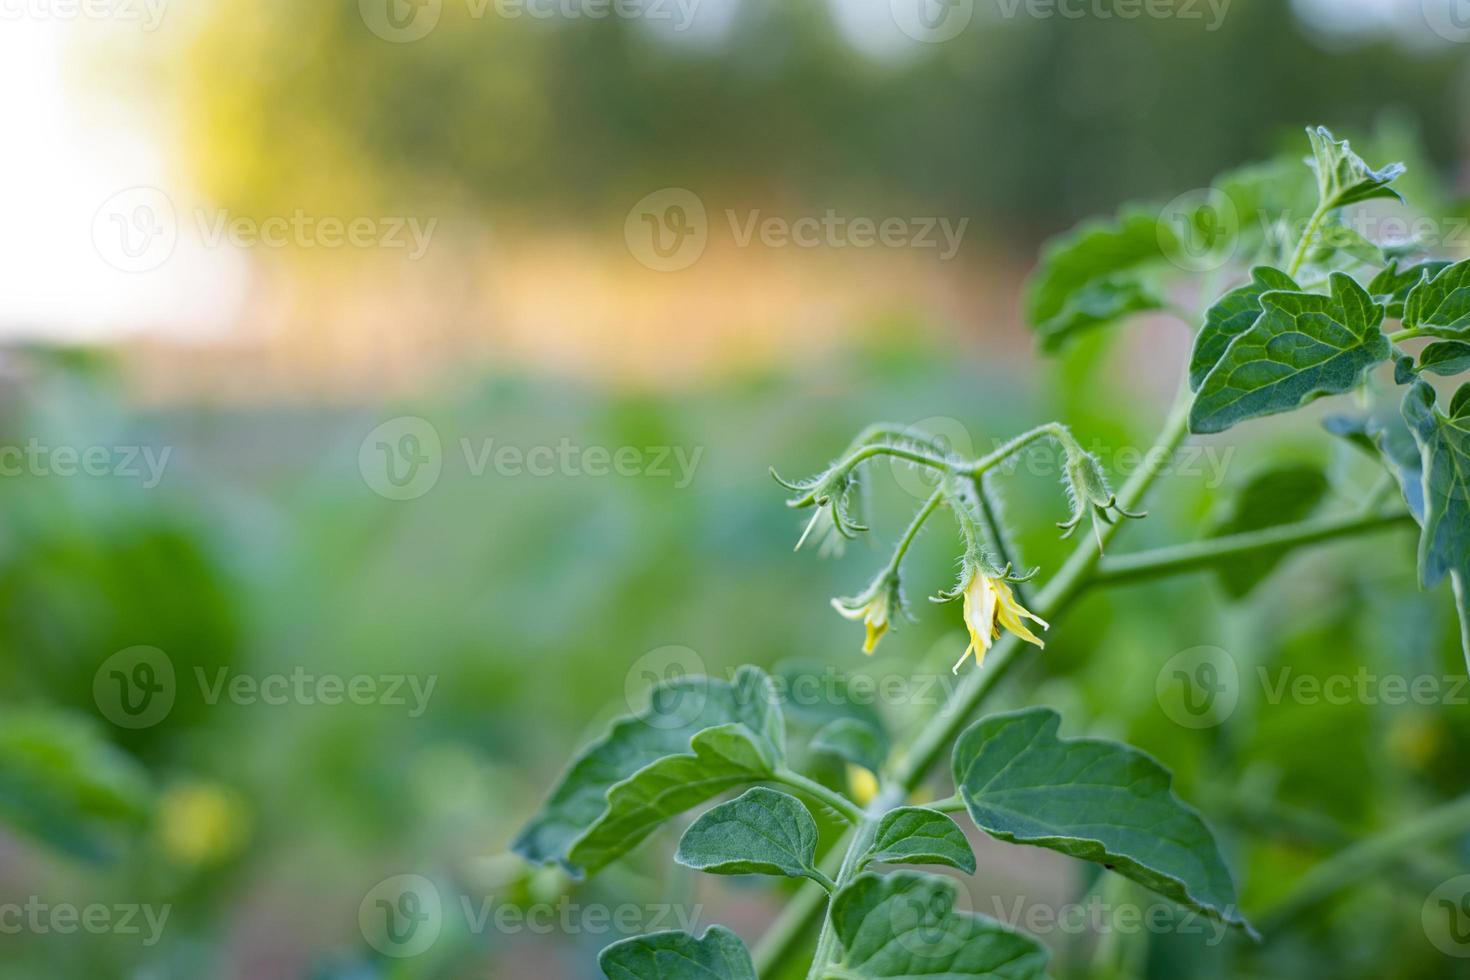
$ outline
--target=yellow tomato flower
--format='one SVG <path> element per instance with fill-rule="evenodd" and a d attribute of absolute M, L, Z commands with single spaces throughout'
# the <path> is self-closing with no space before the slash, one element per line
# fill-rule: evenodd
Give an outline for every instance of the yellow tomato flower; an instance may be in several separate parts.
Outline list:
<path fill-rule="evenodd" d="M 963 617 L 970 636 L 970 644 L 952 670 L 955 674 L 973 651 L 977 665 L 983 664 L 984 656 L 994 641 L 1000 637 L 1002 626 L 1022 639 L 1039 647 L 1044 647 L 1044 642 L 1030 631 L 1024 623 L 1022 618 L 1029 618 L 1048 630 L 1049 624 L 1025 608 L 1017 601 L 1009 584 L 1003 576 L 991 577 L 978 568 L 974 568 L 963 588 Z"/>
<path fill-rule="evenodd" d="M 873 596 L 861 605 L 851 605 L 840 599 L 833 599 L 832 604 L 834 609 L 847 619 L 864 622 L 866 627 L 866 636 L 863 648 L 865 654 L 872 654 L 878 642 L 890 627 L 891 603 L 890 589 L 880 588 L 874 592 Z"/>

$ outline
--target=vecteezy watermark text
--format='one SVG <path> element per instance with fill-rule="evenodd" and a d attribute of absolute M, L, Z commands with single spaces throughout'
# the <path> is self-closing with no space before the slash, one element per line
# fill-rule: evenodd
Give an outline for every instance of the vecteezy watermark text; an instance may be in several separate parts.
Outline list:
<path fill-rule="evenodd" d="M 80 906 L 68 902 L 50 903 L 37 896 L 30 896 L 23 902 L 0 902 L 0 935 L 49 934 L 69 935 L 81 932 L 93 935 L 140 936 L 142 946 L 151 947 L 158 944 L 173 906 L 129 903 L 90 903 Z"/>
<path fill-rule="evenodd" d="M 502 901 L 493 895 L 457 894 L 449 900 L 431 879 L 418 874 L 402 874 L 381 881 L 366 894 L 359 908 L 359 927 L 366 941 L 380 953 L 394 958 L 408 958 L 427 952 L 436 942 L 449 915 L 457 914 L 465 931 L 472 935 L 500 934 L 624 936 L 664 930 L 696 931 L 703 914 L 702 905 L 620 903 L 615 905 L 577 902 L 564 895 L 554 902 L 525 903 Z"/>
<path fill-rule="evenodd" d="M 405 215 L 320 215 L 298 207 L 286 215 L 240 216 L 225 209 L 197 207 L 180 211 L 170 196 L 157 187 L 137 186 L 118 192 L 102 203 L 92 219 L 93 246 L 106 263 L 124 272 L 141 273 L 162 267 L 175 252 L 185 218 L 192 217 L 194 238 L 205 248 L 233 247 L 240 249 L 371 249 L 402 252 L 410 262 L 420 260 L 428 251 L 439 219 Z"/>
<path fill-rule="evenodd" d="M 495 437 L 474 438 L 466 436 L 457 440 L 466 475 L 479 479 L 491 474 L 503 478 L 604 477 L 671 479 L 676 490 L 688 488 L 703 457 L 704 447 L 675 445 L 613 446 L 584 444 L 565 436 L 555 442 L 527 445 L 501 442 Z M 371 491 L 391 500 L 408 500 L 422 496 L 436 485 L 446 463 L 443 443 L 436 427 L 424 418 L 402 415 L 375 427 L 359 446 L 358 461 L 360 474 Z"/>
<path fill-rule="evenodd" d="M 170 0 L 0 0 L 0 21 L 77 21 L 81 20 L 138 23 L 145 32 L 152 32 L 158 29 L 166 13 Z"/>
<path fill-rule="evenodd" d="M 438 681 L 437 674 L 363 673 L 350 675 L 311 671 L 299 665 L 286 671 L 246 673 L 223 666 L 210 669 L 195 665 L 191 673 L 201 702 L 212 707 L 224 702 L 241 707 L 260 706 L 371 706 L 406 709 L 409 718 L 420 718 L 426 710 Z M 93 699 L 103 717 L 122 728 L 137 729 L 152 727 L 167 718 L 178 700 L 179 680 L 172 659 L 159 648 L 145 645 L 126 648 L 111 655 L 99 666 L 93 677 Z"/>
<path fill-rule="evenodd" d="M 820 213 L 794 216 L 767 213 L 760 209 L 723 209 L 731 243 L 741 249 L 757 245 L 771 249 L 905 249 L 933 251 L 943 262 L 955 258 L 971 219 L 937 216 L 851 215 L 829 208 Z M 663 272 L 678 271 L 694 264 L 705 251 L 713 229 L 703 200 L 686 188 L 665 188 L 646 195 L 631 208 L 624 222 L 624 241 L 635 259 L 649 268 Z"/>
<path fill-rule="evenodd" d="M 69 478 L 77 475 L 141 480 L 141 487 L 152 490 L 161 482 L 172 452 L 172 447 L 132 446 L 101 446 L 46 445 L 34 436 L 23 445 L 0 445 L 0 477 L 15 477 L 24 476 Z"/>

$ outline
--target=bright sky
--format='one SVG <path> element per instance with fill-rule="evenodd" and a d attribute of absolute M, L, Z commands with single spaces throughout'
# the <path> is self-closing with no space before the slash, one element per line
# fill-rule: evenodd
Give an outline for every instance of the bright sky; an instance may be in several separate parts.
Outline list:
<path fill-rule="evenodd" d="M 186 336 L 214 332 L 230 322 L 244 287 L 245 264 L 226 248 L 204 249 L 185 222 L 174 222 L 186 231 L 163 261 L 165 241 L 130 262 L 122 247 L 120 216 L 126 224 L 139 193 L 114 199 L 120 191 L 140 186 L 160 189 L 167 200 L 183 198 L 178 179 L 169 172 L 161 127 L 114 101 L 107 101 L 78 77 L 78 44 L 101 30 L 142 32 L 141 23 L 100 23 L 49 17 L 16 17 L 19 4 L 0 4 L 0 70 L 0 130 L 5 148 L 0 162 L 0 339 L 27 337 L 74 340 L 104 338 L 140 330 Z M 144 191 L 142 200 L 158 200 L 158 191 Z M 134 251 L 143 240 L 134 232 Z M 119 265 L 146 269 L 128 272 Z M 152 227 L 167 230 L 167 220 Z"/>
<path fill-rule="evenodd" d="M 234 323 L 249 281 L 248 256 L 226 244 L 205 245 L 190 192 L 169 157 L 168 120 L 146 115 L 123 94 L 129 78 L 110 88 L 84 75 L 80 46 L 105 32 L 119 32 L 135 44 L 165 44 L 180 41 L 191 8 L 173 8 L 168 0 L 0 0 L 0 146 L 0 338 L 103 339 L 137 331 L 182 336 L 210 337 Z M 997 0 L 827 0 L 838 30 L 857 49 L 876 57 L 908 58 L 925 47 L 916 37 L 933 40 L 933 10 L 971 12 L 955 29 L 978 29 Z M 1424 36 L 1424 0 L 1293 0 L 1306 22 L 1337 30 L 1406 30 L 1410 23 Z M 708 40 L 727 32 L 741 0 L 696 0 L 690 34 Z M 111 9 L 116 15 L 101 20 L 76 14 L 89 6 Z M 148 16 L 158 15 L 158 31 L 148 31 Z M 923 22 L 912 19 L 922 10 L 931 16 Z M 1430 3 L 1459 3 L 1467 0 L 1426 0 Z"/>

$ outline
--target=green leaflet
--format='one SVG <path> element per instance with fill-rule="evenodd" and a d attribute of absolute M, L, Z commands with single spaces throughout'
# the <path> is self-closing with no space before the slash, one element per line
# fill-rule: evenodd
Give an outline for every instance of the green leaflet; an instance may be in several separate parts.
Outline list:
<path fill-rule="evenodd" d="M 712 808 L 692 824 L 682 837 L 674 860 L 684 866 L 720 875 L 758 874 L 810 878 L 829 887 L 831 883 L 815 866 L 815 852 L 818 840 L 816 823 L 810 813 L 800 801 L 784 793 L 757 786 L 736 799 Z"/>
<path fill-rule="evenodd" d="M 1348 140 L 1336 141 L 1328 129 L 1320 126 L 1306 130 L 1313 150 L 1309 162 L 1317 177 L 1320 207 L 1325 211 L 1376 198 L 1388 197 L 1402 201 L 1401 195 L 1389 185 L 1406 171 L 1402 163 L 1391 164 L 1379 170 L 1372 169 L 1351 149 Z"/>
<path fill-rule="evenodd" d="M 888 812 L 878 826 L 873 842 L 858 864 L 859 870 L 871 863 L 898 864 L 947 865 L 973 874 L 977 868 L 973 852 L 961 828 L 946 814 L 920 807 L 901 807 Z"/>
<path fill-rule="evenodd" d="M 1267 291 L 1299 291 L 1299 285 L 1287 274 L 1271 267 L 1253 268 L 1251 282 L 1225 293 L 1208 311 L 1205 324 L 1197 336 L 1189 367 L 1189 383 L 1192 390 L 1197 391 L 1205 378 L 1218 362 L 1233 339 L 1250 328 L 1262 313 L 1260 298 Z"/>
<path fill-rule="evenodd" d="M 1455 341 L 1436 341 L 1425 346 L 1419 357 L 1419 369 L 1443 376 L 1454 376 L 1470 369 L 1470 342 L 1454 340 Z"/>
<path fill-rule="evenodd" d="M 1294 409 L 1322 395 L 1346 392 L 1356 386 L 1367 369 L 1389 357 L 1392 347 L 1379 328 L 1385 312 L 1351 277 L 1340 273 L 1331 276 L 1331 297 L 1291 291 L 1272 291 L 1261 294 L 1263 313 L 1251 327 L 1231 341 L 1223 356 L 1202 382 L 1190 415 L 1191 432 L 1216 433 L 1249 419 Z"/>
<path fill-rule="evenodd" d="M 843 954 L 824 976 L 831 978 L 874 980 L 917 980 L 921 978 L 989 978 L 1000 980 L 1039 980 L 1044 977 L 1049 953 L 1038 942 L 987 917 L 954 910 L 955 884 L 947 878 L 904 870 L 885 876 L 863 873 L 836 895 L 831 908 L 831 920 Z"/>
<path fill-rule="evenodd" d="M 1426 328 L 1441 331 L 1470 331 L 1470 260 L 1466 260 L 1442 269 L 1420 280 L 1409 293 L 1405 305 L 1402 321 L 1405 328 Z"/>
<path fill-rule="evenodd" d="M 607 814 L 609 791 L 658 761 L 673 756 L 691 761 L 691 740 L 696 734 L 721 726 L 737 725 L 752 742 L 759 745 L 761 755 L 777 760 L 784 758 L 784 727 L 769 677 L 754 667 L 742 667 L 732 683 L 700 676 L 688 676 L 658 685 L 651 693 L 649 707 L 640 714 L 615 721 L 605 736 L 587 748 L 569 767 L 543 806 L 512 843 L 512 849 L 529 860 L 540 862 L 559 861 L 577 871 L 569 852 L 574 843 Z"/>
<path fill-rule="evenodd" d="M 1398 483 L 1406 504 L 1414 518 L 1422 524 L 1424 511 L 1421 456 L 1415 440 L 1401 417 L 1382 419 L 1373 417 L 1357 418 L 1342 416 L 1332 416 L 1324 420 L 1324 427 L 1331 433 L 1344 439 L 1384 464 Z"/>
<path fill-rule="evenodd" d="M 606 947 L 599 956 L 599 965 L 608 980 L 758 980 L 753 963 L 741 940 L 730 930 L 717 925 L 710 927 L 701 939 L 680 931 L 658 932 L 626 939 Z"/>
<path fill-rule="evenodd" d="M 1397 261 L 1393 261 L 1375 276 L 1368 287 L 1375 300 L 1386 306 L 1387 318 L 1401 320 L 1404 316 L 1405 304 L 1410 292 L 1421 280 L 1432 277 L 1451 264 L 1445 261 L 1430 261 L 1412 265 L 1400 270 Z"/>
<path fill-rule="evenodd" d="M 1419 446 L 1423 468 L 1422 483 L 1426 504 L 1419 553 L 1419 567 L 1421 582 L 1425 588 L 1434 588 L 1450 571 L 1470 568 L 1470 385 L 1461 386 L 1452 400 L 1448 415 L 1437 412 L 1435 392 L 1426 382 L 1416 382 L 1406 394 L 1402 406 L 1403 415 Z"/>
<path fill-rule="evenodd" d="M 1041 846 L 1104 865 L 1185 906 L 1249 929 L 1237 910 L 1235 888 L 1212 835 L 1196 812 L 1180 801 L 1171 790 L 1171 775 L 1151 756 L 1125 745 L 1095 738 L 1058 738 L 1059 715 L 1049 708 L 1032 708 L 982 719 L 964 732 L 956 743 L 953 760 L 955 782 L 972 818 L 983 831 L 1003 841 Z"/>
<path fill-rule="evenodd" d="M 1406 394 L 1401 409 L 1422 455 L 1424 508 L 1419 549 L 1419 572 L 1423 588 L 1433 588 L 1448 574 L 1452 576 L 1457 610 L 1462 623 L 1462 642 L 1467 665 L 1470 669 L 1470 592 L 1467 588 L 1467 578 L 1470 574 L 1470 496 L 1470 384 L 1462 385 L 1451 400 L 1448 416 L 1437 412 L 1435 391 L 1425 382 L 1419 381 Z"/>
<path fill-rule="evenodd" d="M 569 865 L 594 873 L 636 846 L 666 820 L 729 789 L 772 777 L 783 760 L 771 742 L 743 724 L 735 723 L 701 731 L 689 743 L 693 753 L 668 756 L 645 767 L 608 790 L 606 812 L 570 845 L 568 856 Z"/>
<path fill-rule="evenodd" d="M 1165 260 L 1161 237 L 1170 234 L 1154 213 L 1135 211 L 1123 214 L 1116 222 L 1089 221 L 1045 244 L 1040 261 L 1028 284 L 1025 301 L 1025 314 L 1039 336 L 1044 349 L 1055 350 L 1082 329 L 1107 323 L 1133 312 L 1160 308 L 1163 299 L 1138 277 L 1141 267 Z"/>
<path fill-rule="evenodd" d="M 886 734 L 855 718 L 841 718 L 828 723 L 814 736 L 811 746 L 813 751 L 830 753 L 846 761 L 867 769 L 875 774 L 879 772 L 889 752 L 889 744 Z"/>
<path fill-rule="evenodd" d="M 0 821 L 72 856 L 95 862 L 111 857 L 118 837 L 143 825 L 150 803 L 150 791 L 145 772 L 133 759 L 104 739 L 89 719 L 36 710 L 9 711 L 0 724 Z"/>
<path fill-rule="evenodd" d="M 1230 512 L 1207 529 L 1205 537 L 1219 537 L 1267 528 L 1304 519 L 1312 513 L 1324 498 L 1328 489 L 1328 480 L 1319 466 L 1301 463 L 1283 465 L 1255 474 L 1233 500 Z M 1227 593 L 1234 598 L 1242 598 L 1271 573 L 1283 556 L 1279 553 L 1261 552 L 1231 559 L 1216 565 L 1216 573 Z"/>

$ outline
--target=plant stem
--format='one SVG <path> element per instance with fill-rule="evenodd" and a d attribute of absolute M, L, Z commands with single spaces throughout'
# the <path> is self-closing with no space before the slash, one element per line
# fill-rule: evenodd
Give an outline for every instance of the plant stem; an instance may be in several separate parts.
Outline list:
<path fill-rule="evenodd" d="M 1071 438 L 1068 429 L 1060 423 L 1052 422 L 1027 431 L 1013 438 L 993 451 L 970 464 L 969 472 L 972 476 L 979 477 L 988 470 L 999 464 L 1034 442 L 1047 437 L 1056 439 L 1064 444 Z"/>
<path fill-rule="evenodd" d="M 1275 527 L 1105 559 L 1099 563 L 1089 585 L 1113 586 L 1206 569 L 1224 560 L 1249 554 L 1279 552 L 1317 542 L 1411 524 L 1413 519 L 1405 509 L 1313 519 Z"/>
<path fill-rule="evenodd" d="M 1397 343 L 1407 340 L 1422 338 L 1461 339 L 1454 334 L 1447 334 L 1434 328 L 1423 327 L 1425 328 L 1407 328 L 1389 334 L 1388 338 L 1391 343 Z"/>
<path fill-rule="evenodd" d="M 1308 248 L 1315 237 L 1321 223 L 1326 217 L 1330 210 L 1325 208 L 1320 203 L 1308 223 L 1299 242 L 1287 271 L 1291 277 L 1295 278 L 1305 260 Z"/>
<path fill-rule="evenodd" d="M 855 825 L 861 823 L 865 817 L 865 811 L 840 794 L 801 774 L 783 767 L 775 773 L 774 780 L 807 794 L 838 812 L 850 823 Z"/>
<path fill-rule="evenodd" d="M 925 808 L 944 813 L 961 812 L 966 811 L 966 805 L 959 795 L 955 794 L 949 797 L 920 805 Z"/>
<path fill-rule="evenodd" d="M 902 536 L 898 544 L 888 567 L 890 573 L 897 572 L 904 556 L 926 520 L 944 499 L 943 489 L 935 491 L 921 509 L 917 512 Z"/>
<path fill-rule="evenodd" d="M 1260 919 L 1262 932 L 1268 939 L 1285 925 L 1320 902 L 1329 898 L 1339 891 L 1367 878 L 1408 850 L 1420 849 L 1470 830 L 1470 795 L 1466 795 L 1399 823 L 1390 829 L 1349 846 L 1313 868 L 1300 878 L 1291 892 Z"/>

